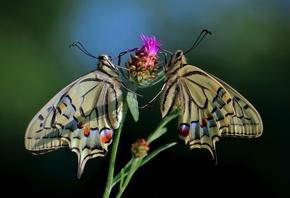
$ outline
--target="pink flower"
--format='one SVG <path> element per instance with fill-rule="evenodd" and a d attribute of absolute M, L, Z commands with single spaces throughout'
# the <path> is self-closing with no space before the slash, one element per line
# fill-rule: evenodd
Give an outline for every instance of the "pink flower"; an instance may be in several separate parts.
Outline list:
<path fill-rule="evenodd" d="M 149 56 L 156 55 L 157 55 L 159 48 L 162 44 L 162 41 L 159 42 L 159 44 L 156 40 L 155 36 L 149 37 L 150 36 L 145 36 L 145 35 L 141 33 L 140 37 L 143 43 L 143 45 L 141 49 L 140 50 L 140 51 L 144 51 L 144 52 L 148 53 Z"/>
<path fill-rule="evenodd" d="M 157 74 L 157 64 L 158 56 L 157 56 L 159 49 L 162 44 L 162 41 L 157 42 L 155 37 L 153 36 L 149 37 L 142 34 L 139 36 L 143 43 L 142 47 L 136 50 L 134 50 L 136 54 L 135 55 L 131 55 L 131 60 L 126 61 L 126 66 L 129 70 L 129 78 L 132 83 L 142 86 L 147 86 L 150 84 L 150 80 L 156 78 Z"/>

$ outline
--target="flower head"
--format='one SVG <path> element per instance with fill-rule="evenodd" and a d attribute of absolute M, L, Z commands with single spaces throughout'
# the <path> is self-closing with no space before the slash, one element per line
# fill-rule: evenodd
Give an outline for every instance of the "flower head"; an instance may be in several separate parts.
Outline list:
<path fill-rule="evenodd" d="M 143 139 L 137 139 L 137 140 L 133 145 L 132 143 L 131 151 L 135 158 L 143 157 L 147 156 L 147 152 L 149 149 L 149 144 Z"/>
<path fill-rule="evenodd" d="M 162 43 L 161 41 L 157 42 L 155 37 L 153 36 L 149 37 L 142 34 L 139 36 L 143 43 L 143 46 L 135 51 L 136 54 L 134 55 L 131 54 L 131 60 L 126 61 L 126 66 L 129 70 L 129 77 L 130 81 L 138 85 L 147 85 L 149 81 L 157 77 L 157 67 L 158 61 L 157 63 L 158 58 L 157 54 Z"/>

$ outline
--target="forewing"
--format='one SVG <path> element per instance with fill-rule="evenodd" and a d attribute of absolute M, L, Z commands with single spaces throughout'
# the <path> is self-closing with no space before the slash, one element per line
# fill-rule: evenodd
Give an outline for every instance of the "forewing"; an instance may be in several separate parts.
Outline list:
<path fill-rule="evenodd" d="M 62 97 L 78 80 L 76 80 L 64 88 L 59 92 L 39 111 L 32 119 L 28 125 L 25 135 L 25 145 L 26 149 L 30 150 L 35 154 L 41 154 L 45 153 L 64 147 L 68 145 L 66 141 L 61 140 L 60 132 L 55 123 L 56 118 L 58 115 L 57 109 Z"/>
<path fill-rule="evenodd" d="M 233 106 L 235 113 L 233 117 L 231 118 L 230 123 L 229 130 L 226 132 L 222 133 L 222 136 L 234 136 L 239 137 L 256 138 L 261 136 L 263 131 L 263 125 L 262 120 L 259 113 L 252 104 L 233 88 L 229 85 L 220 79 L 210 74 L 210 75 L 222 84 L 231 96 L 233 102 Z"/>

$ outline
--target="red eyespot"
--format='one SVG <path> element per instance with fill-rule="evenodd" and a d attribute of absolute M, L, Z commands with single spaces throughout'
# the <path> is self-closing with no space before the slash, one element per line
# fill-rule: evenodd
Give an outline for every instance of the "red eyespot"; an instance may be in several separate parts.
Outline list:
<path fill-rule="evenodd" d="M 178 133 L 183 137 L 187 137 L 189 134 L 190 130 L 190 126 L 188 124 L 182 123 L 184 124 L 180 124 L 178 129 Z"/>
<path fill-rule="evenodd" d="M 111 142 L 112 136 L 112 131 L 110 129 L 106 128 L 104 129 L 102 129 L 100 133 L 101 138 L 103 143 L 107 143 Z"/>

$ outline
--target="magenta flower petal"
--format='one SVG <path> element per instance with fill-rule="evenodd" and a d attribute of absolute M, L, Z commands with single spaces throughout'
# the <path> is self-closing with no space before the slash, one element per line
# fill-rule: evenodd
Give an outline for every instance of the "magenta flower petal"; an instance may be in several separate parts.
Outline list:
<path fill-rule="evenodd" d="M 162 41 L 159 42 L 159 44 L 156 40 L 155 36 L 149 37 L 150 36 L 145 36 L 145 35 L 141 33 L 140 37 L 143 43 L 143 45 L 141 49 L 139 50 L 147 52 L 149 56 L 150 55 L 156 55 L 158 52 L 159 48 L 162 44 Z"/>

